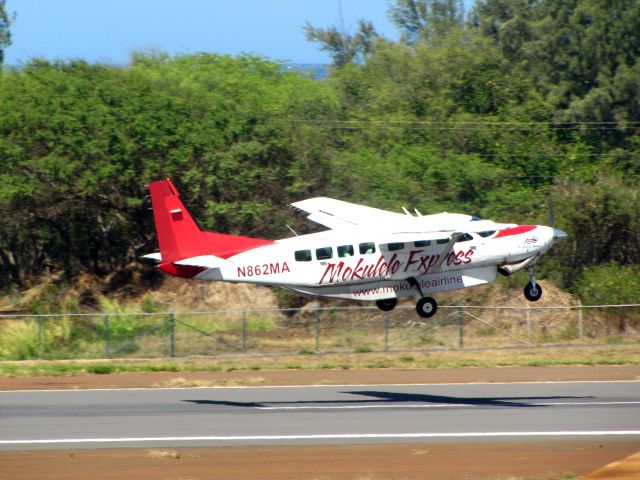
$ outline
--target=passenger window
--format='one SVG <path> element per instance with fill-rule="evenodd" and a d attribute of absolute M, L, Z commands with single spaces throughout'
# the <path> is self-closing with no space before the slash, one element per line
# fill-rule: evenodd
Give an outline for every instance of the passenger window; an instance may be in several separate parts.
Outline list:
<path fill-rule="evenodd" d="M 375 253 L 376 250 L 375 245 L 373 242 L 366 242 L 364 243 L 360 243 L 359 246 L 359 253 L 363 255 L 367 254 L 371 254 Z"/>
<path fill-rule="evenodd" d="M 430 240 L 419 240 L 414 242 L 414 246 L 417 247 L 424 247 L 432 245 Z"/>
<path fill-rule="evenodd" d="M 449 243 L 449 239 L 438 239 L 436 240 L 437 244 L 447 244 Z"/>
<path fill-rule="evenodd" d="M 395 243 L 389 243 L 387 246 L 387 247 L 389 251 L 395 251 L 404 249 L 405 244 L 402 242 L 397 242 Z"/>
<path fill-rule="evenodd" d="M 470 234 L 466 233 L 463 233 L 457 240 L 457 242 L 464 242 L 473 240 L 473 238 Z"/>
<path fill-rule="evenodd" d="M 484 232 L 479 232 L 479 235 L 484 238 L 490 237 L 496 233 L 496 231 L 482 231 Z"/>
<path fill-rule="evenodd" d="M 341 257 L 350 257 L 354 255 L 354 249 L 352 245 L 344 245 L 342 246 L 338 246 L 337 248 L 338 256 Z"/>
<path fill-rule="evenodd" d="M 312 260 L 312 257 L 311 250 L 302 250 L 298 251 L 295 251 L 295 260 L 298 261 L 307 262 Z"/>
<path fill-rule="evenodd" d="M 322 260 L 331 259 L 333 255 L 332 247 L 323 247 L 321 248 L 317 248 L 316 251 L 316 259 L 318 260 Z"/>

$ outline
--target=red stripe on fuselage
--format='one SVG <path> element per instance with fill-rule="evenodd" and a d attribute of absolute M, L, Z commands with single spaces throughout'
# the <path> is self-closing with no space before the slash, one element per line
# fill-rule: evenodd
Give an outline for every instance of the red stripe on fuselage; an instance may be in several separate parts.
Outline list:
<path fill-rule="evenodd" d="M 521 225 L 516 227 L 500 230 L 494 238 L 499 238 L 504 237 L 521 234 L 529 232 L 535 229 L 537 225 Z"/>

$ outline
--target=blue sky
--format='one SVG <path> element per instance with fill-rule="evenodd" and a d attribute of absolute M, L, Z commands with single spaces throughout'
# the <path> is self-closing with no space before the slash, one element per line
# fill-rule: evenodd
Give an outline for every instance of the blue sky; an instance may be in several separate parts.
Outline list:
<path fill-rule="evenodd" d="M 386 15 L 389 0 L 263 0 L 7 0 L 7 11 L 16 13 L 17 17 L 11 29 L 13 45 L 5 51 L 5 64 L 18 65 L 34 57 L 53 59 L 86 59 L 87 61 L 126 64 L 133 49 L 159 48 L 174 53 L 190 53 L 204 51 L 225 54 L 254 53 L 274 59 L 303 63 L 331 63 L 328 55 L 318 49 L 317 45 L 306 41 L 302 28 L 306 20 L 321 28 L 339 24 L 341 2 L 345 27 L 350 31 L 355 30 L 359 17 L 372 21 L 380 33 L 389 38 L 397 39 L 397 33 Z"/>
<path fill-rule="evenodd" d="M 379 33 L 395 41 L 399 36 L 387 16 L 387 9 L 392 0 L 49 0 L 7 0 L 6 6 L 9 13 L 16 12 L 17 18 L 11 29 L 14 44 L 5 51 L 5 64 L 18 65 L 36 57 L 51 59 L 83 59 L 93 62 L 126 64 L 132 50 L 159 48 L 172 53 L 211 52 L 225 54 L 254 53 L 273 59 L 300 63 L 330 63 L 330 57 L 313 43 L 306 41 L 302 28 L 307 20 L 314 26 L 325 28 L 339 24 L 341 6 L 346 31 L 354 31 L 360 18 L 372 21 Z M 466 9 L 474 0 L 465 0 Z"/>

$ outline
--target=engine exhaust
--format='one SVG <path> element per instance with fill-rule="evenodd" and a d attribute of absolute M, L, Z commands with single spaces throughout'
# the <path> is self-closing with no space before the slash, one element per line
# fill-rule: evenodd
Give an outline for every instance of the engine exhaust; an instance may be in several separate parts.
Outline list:
<path fill-rule="evenodd" d="M 536 255 L 514 264 L 506 264 L 498 266 L 498 271 L 501 275 L 506 276 L 510 276 L 515 273 L 535 263 L 540 256 Z"/>

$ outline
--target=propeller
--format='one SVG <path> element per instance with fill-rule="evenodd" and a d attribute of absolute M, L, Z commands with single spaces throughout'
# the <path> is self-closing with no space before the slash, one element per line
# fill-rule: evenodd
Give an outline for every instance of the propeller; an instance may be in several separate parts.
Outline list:
<path fill-rule="evenodd" d="M 553 202 L 551 195 L 550 194 L 547 198 L 548 209 L 549 219 L 549 226 L 554 229 L 555 229 L 555 218 Z"/>
<path fill-rule="evenodd" d="M 550 227 L 553 229 L 553 239 L 556 240 L 563 239 L 569 236 L 563 231 L 555 228 L 555 217 L 553 200 L 550 194 L 547 198 L 548 210 Z"/>

